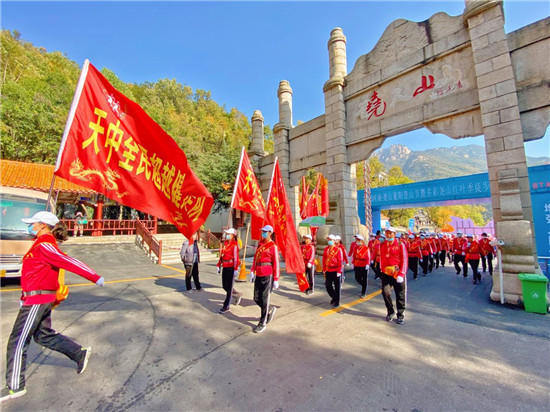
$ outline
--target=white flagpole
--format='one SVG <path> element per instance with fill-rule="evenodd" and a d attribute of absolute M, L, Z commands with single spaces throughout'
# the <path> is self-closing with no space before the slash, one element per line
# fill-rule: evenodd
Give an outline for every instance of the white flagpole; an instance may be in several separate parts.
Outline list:
<path fill-rule="evenodd" d="M 53 174 L 46 205 L 46 210 L 50 209 L 50 204 L 52 196 L 52 191 L 54 186 L 55 178 L 55 172 L 59 169 L 61 161 L 62 154 L 65 146 L 69 131 L 71 127 L 84 85 L 88 70 L 89 64 L 89 60 L 86 59 L 84 63 L 73 99 L 67 120 L 61 142 L 56 163 Z"/>
<path fill-rule="evenodd" d="M 267 206 L 269 205 L 272 188 L 274 177 L 275 169 L 278 163 L 278 157 L 276 157 L 274 163 L 271 180 L 266 204 L 266 214 L 267 212 Z M 266 217 L 267 219 L 267 216 Z"/>
<path fill-rule="evenodd" d="M 237 187 L 240 177 L 243 160 L 244 158 L 245 148 L 243 145 L 242 149 L 241 156 L 238 168 L 238 171 L 235 182 L 234 189 L 230 206 L 230 208 L 234 208 L 234 204 L 236 191 Z"/>

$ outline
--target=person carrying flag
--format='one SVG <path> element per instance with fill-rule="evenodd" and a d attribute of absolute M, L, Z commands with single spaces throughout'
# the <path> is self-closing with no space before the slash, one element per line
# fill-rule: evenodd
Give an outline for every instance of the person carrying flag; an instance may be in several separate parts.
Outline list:
<path fill-rule="evenodd" d="M 91 347 L 84 348 L 68 337 L 54 331 L 51 326 L 51 315 L 54 305 L 59 302 L 57 298 L 57 291 L 59 287 L 59 269 L 66 269 L 100 286 L 104 286 L 104 278 L 79 260 L 70 257 L 60 250 L 57 244 L 57 240 L 63 241 L 67 239 L 66 230 L 58 225 L 59 220 L 52 212 L 40 211 L 30 218 L 21 220 L 29 225 L 28 232 L 37 239 L 22 259 L 21 282 L 22 292 L 20 309 L 8 340 L 6 366 L 6 387 L 1 390 L 0 402 L 24 396 L 27 392 L 25 377 L 27 350 L 32 337 L 40 345 L 63 354 L 76 363 L 78 374 L 84 373 L 91 353 Z"/>
<path fill-rule="evenodd" d="M 339 307 L 341 287 L 341 281 L 343 262 L 343 256 L 342 249 L 335 244 L 336 236 L 331 234 L 327 237 L 328 245 L 325 249 L 323 255 L 323 272 L 325 276 L 325 284 L 327 292 L 331 298 L 330 304 L 335 308 Z"/>
<path fill-rule="evenodd" d="M 360 297 L 362 298 L 366 297 L 366 293 L 368 284 L 368 272 L 370 260 L 370 251 L 367 245 L 365 245 L 363 236 L 359 234 L 355 235 L 356 241 L 356 246 L 350 256 L 352 260 L 354 266 L 355 276 L 357 282 L 361 287 L 361 292 Z"/>
<path fill-rule="evenodd" d="M 308 295 L 312 295 L 314 292 L 315 263 L 314 265 L 315 258 L 315 254 L 316 250 L 315 246 L 312 242 L 312 236 L 306 233 L 303 237 L 304 244 L 301 247 L 302 254 L 304 262 L 306 269 L 306 274 L 309 285 L 309 288 L 304 292 Z"/>
<path fill-rule="evenodd" d="M 239 256 L 239 250 L 236 230 L 234 228 L 230 228 L 225 231 L 225 241 L 222 246 L 219 260 L 217 264 L 218 272 L 222 271 L 222 287 L 226 293 L 226 297 L 220 310 L 219 313 L 223 314 L 229 312 L 232 296 L 235 296 L 235 305 L 239 304 L 241 299 L 242 293 L 236 292 L 233 287 L 235 278 L 238 277 L 240 263 Z"/>
<path fill-rule="evenodd" d="M 254 327 L 253 332 L 260 333 L 266 329 L 266 324 L 271 322 L 277 309 L 274 305 L 270 307 L 270 296 L 272 289 L 278 289 L 280 272 L 279 267 L 279 254 L 278 249 L 273 239 L 274 235 L 272 226 L 266 224 L 261 230 L 261 239 L 255 254 L 251 270 L 251 282 L 254 282 L 254 301 L 261 309 L 261 315 L 258 325 Z"/>

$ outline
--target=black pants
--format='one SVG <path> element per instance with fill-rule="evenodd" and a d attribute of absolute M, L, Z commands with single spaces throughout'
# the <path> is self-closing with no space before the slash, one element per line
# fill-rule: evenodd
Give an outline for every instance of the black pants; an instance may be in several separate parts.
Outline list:
<path fill-rule="evenodd" d="M 306 275 L 309 285 L 309 286 L 308 290 L 312 291 L 314 290 L 315 276 L 315 265 L 314 267 L 312 263 L 312 267 L 310 268 L 307 267 L 307 263 L 305 264 L 306 270 Z"/>
<path fill-rule="evenodd" d="M 427 275 L 428 271 L 428 266 L 429 256 L 427 255 L 423 256 L 420 262 L 420 265 L 423 271 L 423 275 Z"/>
<path fill-rule="evenodd" d="M 428 270 L 431 274 L 434 264 L 434 259 L 433 254 L 429 255 L 428 254 L 428 259 L 429 265 Z"/>
<path fill-rule="evenodd" d="M 445 261 L 447 253 L 447 251 L 443 250 L 439 252 L 439 258 L 441 266 L 444 267 L 445 265 Z"/>
<path fill-rule="evenodd" d="M 395 292 L 396 298 L 397 313 L 397 317 L 401 319 L 404 318 L 405 305 L 406 299 L 406 282 L 397 283 L 396 279 L 383 273 L 382 273 L 381 277 L 382 285 L 382 293 L 388 316 L 389 315 L 395 313 L 395 308 L 394 310 L 391 294 L 392 286 Z"/>
<path fill-rule="evenodd" d="M 454 266 L 458 276 L 458 273 L 459 275 L 461 270 L 459 264 L 460 263 L 462 264 L 463 272 L 464 277 L 467 277 L 468 271 L 468 267 L 466 263 L 465 262 L 465 256 L 464 256 L 460 254 L 454 254 Z"/>
<path fill-rule="evenodd" d="M 409 257 L 408 260 L 408 267 L 412 272 L 415 279 L 418 277 L 418 268 L 419 258 L 417 257 Z"/>
<path fill-rule="evenodd" d="M 368 282 L 368 269 L 363 266 L 358 266 L 360 267 L 355 266 L 354 268 L 355 274 L 355 278 L 358 284 L 361 285 L 361 295 L 365 295 L 367 290 Z"/>
<path fill-rule="evenodd" d="M 325 274 L 325 284 L 327 292 L 331 298 L 331 302 L 339 305 L 340 301 L 341 286 L 341 282 L 340 277 L 338 277 L 336 271 L 330 272 L 327 271 Z"/>
<path fill-rule="evenodd" d="M 481 275 L 478 270 L 480 260 L 478 259 L 469 259 L 469 261 L 468 261 L 472 269 L 473 275 L 473 279 L 474 281 L 479 280 L 481 280 Z"/>
<path fill-rule="evenodd" d="M 267 276 L 256 276 L 254 284 L 254 300 L 257 305 L 261 308 L 261 315 L 259 323 L 265 326 L 269 309 L 270 294 L 272 289 L 272 283 L 273 275 Z"/>
<path fill-rule="evenodd" d="M 483 272 L 487 272 L 486 271 L 488 265 L 489 273 L 491 276 L 493 272 L 493 265 L 492 261 L 493 259 L 493 255 L 494 254 L 490 253 L 486 256 L 482 255 L 481 257 L 482 267 Z"/>
<path fill-rule="evenodd" d="M 56 332 L 51 327 L 51 312 L 53 303 L 47 303 L 45 304 L 38 304 L 21 307 L 16 319 L 10 336 L 8 340 L 6 364 L 6 382 L 7 386 L 14 390 L 25 387 L 25 377 L 27 350 L 31 340 L 31 337 L 40 345 L 63 354 L 77 363 L 83 355 L 82 347 L 67 337 Z"/>
<path fill-rule="evenodd" d="M 187 290 L 191 290 L 192 289 L 191 278 L 192 276 L 195 286 L 196 290 L 200 290 L 201 286 L 199 280 L 199 270 L 198 265 L 200 265 L 196 262 L 191 265 L 185 264 L 186 274 L 185 280 L 186 282 L 186 286 Z"/>
<path fill-rule="evenodd" d="M 222 270 L 222 287 L 226 293 L 226 297 L 223 304 L 223 309 L 229 309 L 231 301 L 233 292 L 234 278 L 234 267 L 224 267 Z"/>
<path fill-rule="evenodd" d="M 374 276 L 375 279 L 380 277 L 380 266 L 378 262 L 374 262 L 374 263 L 370 265 L 371 269 L 373 270 Z"/>

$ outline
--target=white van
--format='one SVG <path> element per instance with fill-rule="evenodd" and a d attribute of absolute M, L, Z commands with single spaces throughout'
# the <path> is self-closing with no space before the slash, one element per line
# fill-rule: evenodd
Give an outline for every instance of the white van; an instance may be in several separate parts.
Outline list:
<path fill-rule="evenodd" d="M 19 277 L 21 274 L 22 258 L 32 245 L 34 241 L 33 236 L 28 233 L 28 225 L 21 221 L 22 218 L 32 217 L 36 212 L 46 210 L 46 206 L 48 194 L 39 191 L 1 186 L 0 189 L 0 277 Z"/>

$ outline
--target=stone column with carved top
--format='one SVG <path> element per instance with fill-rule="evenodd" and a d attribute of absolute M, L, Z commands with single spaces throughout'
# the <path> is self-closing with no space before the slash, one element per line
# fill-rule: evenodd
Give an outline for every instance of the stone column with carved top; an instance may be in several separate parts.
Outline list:
<path fill-rule="evenodd" d="M 518 270 L 534 273 L 535 267 L 532 227 L 529 222 L 533 220 L 523 133 L 520 118 L 516 86 L 508 44 L 504 28 L 504 18 L 502 1 L 490 0 L 465 0 L 466 7 L 463 15 L 464 21 L 468 28 L 472 47 L 481 113 L 491 192 L 493 212 L 498 238 L 504 241 L 505 245 L 502 249 L 503 257 L 504 287 L 505 300 L 509 303 L 518 304 L 521 300 L 521 285 L 517 278 Z M 491 296 L 492 300 L 499 300 L 499 281 L 495 279 Z"/>
<path fill-rule="evenodd" d="M 359 230 L 359 219 L 357 213 L 357 196 L 355 164 L 349 165 L 346 144 L 346 108 L 344 98 L 345 77 L 347 73 L 346 38 L 341 28 L 334 28 L 331 33 L 328 44 L 330 71 L 330 77 L 323 87 L 325 98 L 325 122 L 327 179 L 329 184 L 329 194 L 330 202 L 337 205 L 336 209 L 332 208 L 326 223 L 340 226 L 342 233 L 342 240 L 347 246 L 351 243 L 353 235 Z"/>

